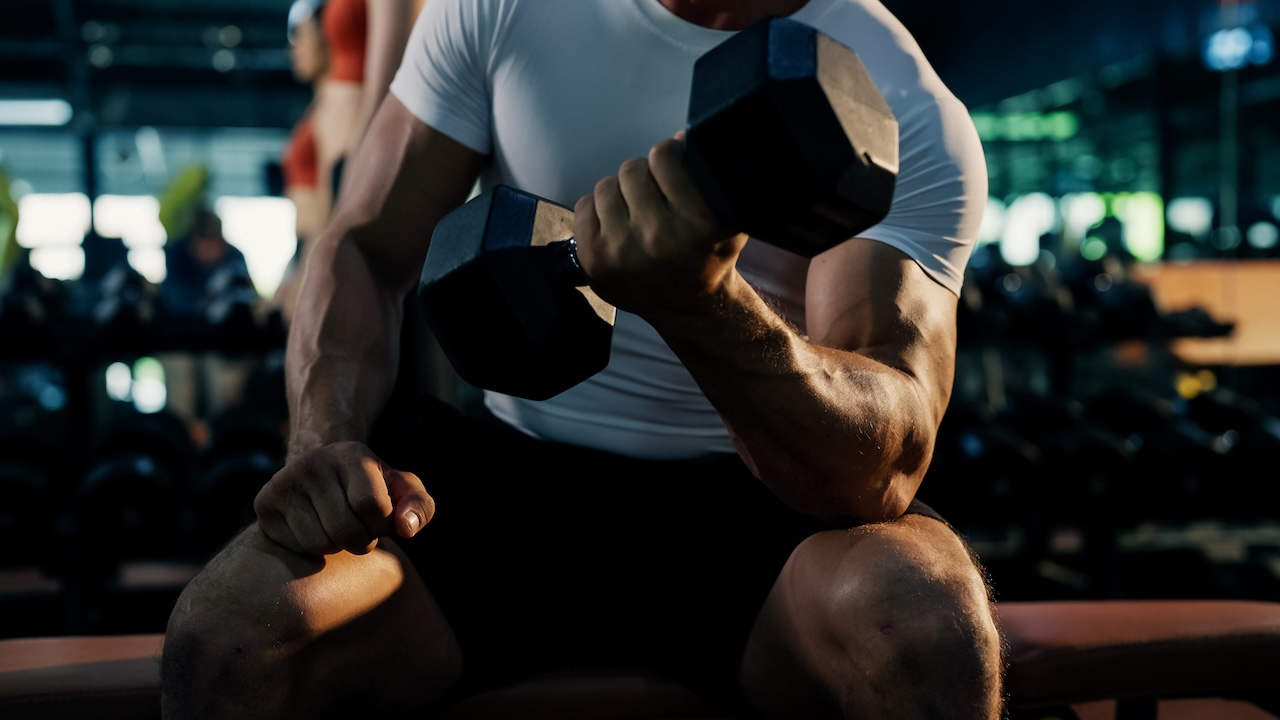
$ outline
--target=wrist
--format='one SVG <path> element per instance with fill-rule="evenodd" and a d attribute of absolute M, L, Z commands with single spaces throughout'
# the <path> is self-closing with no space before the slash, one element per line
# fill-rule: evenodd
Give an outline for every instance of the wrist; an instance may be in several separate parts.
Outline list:
<path fill-rule="evenodd" d="M 701 349 L 702 354 L 721 355 L 731 359 L 738 356 L 741 345 L 757 343 L 779 325 L 780 321 L 755 290 L 736 270 L 732 270 L 721 280 L 681 305 L 642 315 L 664 338 L 674 350 L 677 346 Z"/>
<path fill-rule="evenodd" d="M 300 456 L 316 449 L 342 442 L 365 442 L 367 434 L 363 425 L 355 420 L 357 414 L 350 411 L 343 412 L 321 411 L 315 406 L 317 401 L 300 398 L 295 408 L 296 412 L 291 413 L 287 452 L 287 460 L 291 461 Z M 332 404 L 331 398 L 327 403 Z"/>
<path fill-rule="evenodd" d="M 745 281 L 734 269 L 720 277 L 704 282 L 698 291 L 682 293 L 678 299 L 638 308 L 633 311 L 657 329 L 681 333 L 697 333 L 705 330 L 707 326 L 716 326 L 738 301 Z"/>

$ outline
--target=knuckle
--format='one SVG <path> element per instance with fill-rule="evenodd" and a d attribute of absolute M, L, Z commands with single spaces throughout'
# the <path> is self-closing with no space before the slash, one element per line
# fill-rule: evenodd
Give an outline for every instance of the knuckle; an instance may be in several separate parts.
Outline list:
<path fill-rule="evenodd" d="M 630 158 L 622 163 L 619 169 L 619 176 L 639 176 L 647 173 L 649 164 L 647 160 L 643 158 Z"/>
<path fill-rule="evenodd" d="M 357 552 L 368 547 L 373 538 L 364 527 L 354 523 L 345 525 L 333 533 L 332 541 L 340 548 L 353 552 Z"/>
<path fill-rule="evenodd" d="M 326 540 L 324 541 L 311 541 L 304 546 L 304 550 L 309 554 L 315 556 L 321 556 L 334 554 L 341 549 L 331 541 Z"/>
<path fill-rule="evenodd" d="M 667 138 L 658 142 L 652 147 L 650 155 L 655 160 L 669 161 L 680 157 L 682 150 L 682 142 L 673 138 Z"/>
<path fill-rule="evenodd" d="M 360 461 L 370 456 L 371 454 L 367 447 L 362 443 L 355 441 L 339 441 L 327 447 L 327 450 L 340 461 L 350 462 L 355 461 Z"/>
<path fill-rule="evenodd" d="M 618 179 L 613 176 L 600 179 L 595 186 L 595 196 L 612 194 L 618 189 Z"/>
<path fill-rule="evenodd" d="M 268 482 L 259 491 L 255 497 L 253 503 L 253 508 L 256 515 L 260 518 L 277 517 L 281 515 L 276 502 L 277 494 L 272 483 Z"/>
<path fill-rule="evenodd" d="M 289 530 L 287 525 L 280 517 L 260 517 L 258 523 L 259 530 L 270 540 L 296 553 L 305 552 L 303 548 Z"/>
<path fill-rule="evenodd" d="M 353 493 L 349 498 L 350 506 L 355 513 L 362 518 L 385 517 L 389 515 L 392 509 L 390 499 L 383 495 L 369 491 Z"/>
<path fill-rule="evenodd" d="M 671 231 L 666 223 L 656 222 L 646 224 L 637 229 L 638 238 L 648 257 L 655 260 L 661 260 L 669 254 L 670 246 Z"/>

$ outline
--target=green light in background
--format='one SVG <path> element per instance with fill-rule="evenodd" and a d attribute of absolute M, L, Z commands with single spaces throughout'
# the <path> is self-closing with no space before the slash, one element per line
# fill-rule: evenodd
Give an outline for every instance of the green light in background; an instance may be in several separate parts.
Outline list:
<path fill-rule="evenodd" d="M 990 113 L 980 113 L 976 112 L 971 114 L 971 118 L 973 122 L 981 140 L 986 141 L 997 139 L 998 130 L 996 116 Z"/>
<path fill-rule="evenodd" d="M 1029 114 L 1013 114 L 1005 118 L 1005 134 L 1008 140 L 1015 141 L 1027 141 L 1045 139 L 1041 126 L 1041 117 Z"/>
<path fill-rule="evenodd" d="M 1066 112 L 1057 112 L 1046 115 L 1042 120 L 1042 127 L 1044 127 L 1049 138 L 1056 141 L 1063 141 L 1076 136 L 1080 128 L 1079 118 L 1074 113 Z"/>
<path fill-rule="evenodd" d="M 165 382 L 165 374 L 163 366 L 158 359 L 151 357 L 143 357 L 134 362 L 133 371 L 132 398 L 137 410 L 144 413 L 157 413 L 165 407 L 167 399 L 167 390 Z"/>
<path fill-rule="evenodd" d="M 1093 261 L 1099 260 L 1105 256 L 1107 252 L 1107 244 L 1104 240 L 1095 236 L 1091 236 L 1084 241 L 1080 247 L 1080 253 L 1085 259 Z"/>
<path fill-rule="evenodd" d="M 1152 262 L 1161 259 L 1164 253 L 1164 205 L 1162 197 L 1153 192 L 1117 193 L 1113 203 L 1115 214 L 1123 223 L 1123 244 L 1136 259 L 1143 262 Z"/>
<path fill-rule="evenodd" d="M 1076 136 L 1080 129 L 1080 122 L 1076 113 L 1065 111 L 1044 113 L 993 113 L 975 112 L 970 115 L 982 141 L 1064 141 Z"/>
<path fill-rule="evenodd" d="M 1069 193 L 1061 198 L 1059 205 L 1063 220 L 1063 242 L 1065 247 L 1078 248 L 1090 230 L 1098 225 L 1107 214 L 1107 203 L 1100 194 L 1089 192 Z"/>

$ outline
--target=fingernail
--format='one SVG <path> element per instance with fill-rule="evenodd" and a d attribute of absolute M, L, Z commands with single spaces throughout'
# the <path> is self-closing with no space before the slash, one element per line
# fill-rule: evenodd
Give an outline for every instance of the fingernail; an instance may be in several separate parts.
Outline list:
<path fill-rule="evenodd" d="M 420 516 L 415 511 L 410 511 L 405 513 L 404 517 L 410 531 L 411 536 L 416 534 L 421 524 Z"/>

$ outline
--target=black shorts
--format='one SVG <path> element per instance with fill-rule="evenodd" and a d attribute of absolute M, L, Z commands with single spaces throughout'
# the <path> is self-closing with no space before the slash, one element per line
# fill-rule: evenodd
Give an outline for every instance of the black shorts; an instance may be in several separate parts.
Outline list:
<path fill-rule="evenodd" d="M 469 694 L 541 673 L 584 668 L 618 668 L 658 673 L 721 701 L 736 699 L 739 662 L 751 627 L 783 564 L 802 539 L 829 527 L 784 505 L 733 455 L 680 462 L 641 461 L 577 447 L 535 440 L 493 419 L 475 421 L 442 404 L 432 404 L 425 415 L 424 445 L 384 458 L 389 464 L 418 473 L 437 502 L 436 518 L 414 539 L 402 542 L 444 612 L 463 649 L 464 674 L 460 694 Z M 915 503 L 909 511 L 938 517 L 929 507 Z"/>

